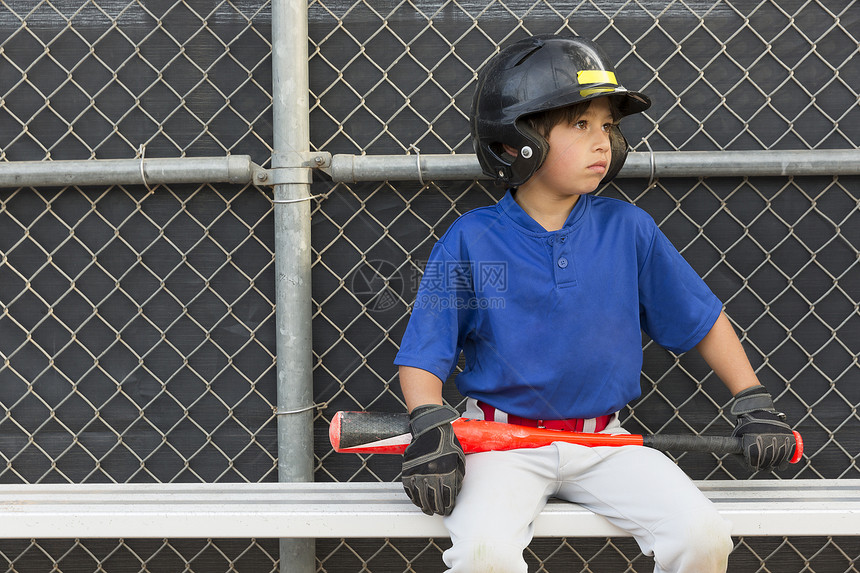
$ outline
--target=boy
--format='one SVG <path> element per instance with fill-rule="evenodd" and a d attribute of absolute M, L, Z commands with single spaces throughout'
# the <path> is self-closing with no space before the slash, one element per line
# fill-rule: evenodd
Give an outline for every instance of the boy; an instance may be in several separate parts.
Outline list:
<path fill-rule="evenodd" d="M 532 522 L 550 496 L 584 505 L 632 534 L 645 554 L 654 554 L 656 572 L 724 572 L 732 545 L 729 525 L 682 471 L 663 454 L 645 447 L 591 448 L 559 443 L 541 448 L 464 455 L 449 423 L 459 414 L 442 402 L 442 384 L 455 368 L 460 351 L 465 353 L 465 370 L 457 377 L 457 387 L 467 399 L 466 417 L 584 432 L 623 432 L 616 413 L 638 396 L 642 361 L 641 330 L 674 353 L 696 348 L 734 396 L 731 412 L 739 417 L 734 435 L 743 436 L 747 461 L 757 470 L 783 466 L 793 453 L 794 438 L 752 369 L 720 303 L 646 214 L 631 204 L 589 194 L 618 173 L 628 148 L 616 120 L 649 108 L 649 98 L 621 87 L 604 53 L 590 41 L 575 37 L 538 36 L 517 42 L 497 54 L 479 73 L 471 120 L 472 136 L 483 171 L 511 188 L 497 205 L 471 211 L 454 222 L 432 251 L 396 362 L 414 436 L 404 457 L 403 482 L 409 497 L 427 514 L 443 514 L 454 545 L 442 555 L 451 572 L 526 572 L 523 551 L 532 538 Z"/>

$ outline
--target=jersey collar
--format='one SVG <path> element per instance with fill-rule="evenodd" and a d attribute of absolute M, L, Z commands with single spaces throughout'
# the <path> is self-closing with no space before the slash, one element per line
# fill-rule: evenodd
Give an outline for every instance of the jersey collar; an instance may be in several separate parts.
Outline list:
<path fill-rule="evenodd" d="M 588 204 L 591 198 L 589 194 L 581 195 L 579 199 L 569 215 L 562 228 L 558 231 L 548 231 L 524 211 L 520 205 L 515 201 L 512 191 L 509 189 L 498 204 L 502 210 L 516 225 L 529 234 L 543 236 L 550 235 L 561 232 L 568 232 L 578 225 L 587 209 Z"/>

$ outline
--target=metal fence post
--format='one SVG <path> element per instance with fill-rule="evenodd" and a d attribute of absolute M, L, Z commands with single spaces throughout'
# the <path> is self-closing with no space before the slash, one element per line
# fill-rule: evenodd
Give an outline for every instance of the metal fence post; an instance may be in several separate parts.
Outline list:
<path fill-rule="evenodd" d="M 278 465 L 279 482 L 313 481 L 313 420 L 311 314 L 311 262 L 310 169 L 303 166 L 309 146 L 308 59 L 307 0 L 274 0 L 272 6 L 273 130 L 273 159 L 275 211 L 275 256 L 277 351 Z M 280 544 L 280 572 L 311 573 L 315 570 L 314 539 L 281 539 Z"/>

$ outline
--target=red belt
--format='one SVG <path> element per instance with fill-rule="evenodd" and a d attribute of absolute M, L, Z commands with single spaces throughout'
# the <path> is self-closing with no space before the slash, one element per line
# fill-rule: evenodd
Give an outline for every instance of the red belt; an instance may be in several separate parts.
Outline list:
<path fill-rule="evenodd" d="M 587 419 L 540 420 L 525 418 L 510 414 L 507 414 L 507 423 L 517 425 L 532 427 L 571 431 L 576 432 L 582 432 Z M 484 414 L 484 420 L 491 421 L 501 421 L 496 419 L 495 415 L 497 411 L 494 407 L 477 400 L 477 404 Z M 599 432 L 605 429 L 612 420 L 615 414 L 610 414 L 594 418 L 595 424 L 594 432 Z"/>

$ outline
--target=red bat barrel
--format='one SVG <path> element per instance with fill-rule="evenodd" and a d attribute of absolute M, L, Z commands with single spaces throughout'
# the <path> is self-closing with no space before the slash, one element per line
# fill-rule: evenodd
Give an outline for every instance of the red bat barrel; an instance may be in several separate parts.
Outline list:
<path fill-rule="evenodd" d="M 560 430 L 527 427 L 488 421 L 461 418 L 451 423 L 465 453 L 539 447 L 562 441 L 589 446 L 643 445 L 643 436 L 625 434 L 613 435 L 567 432 Z M 402 454 L 411 439 L 407 414 L 359 412 L 337 412 L 330 425 L 329 435 L 334 451 L 342 453 L 373 453 Z"/>

